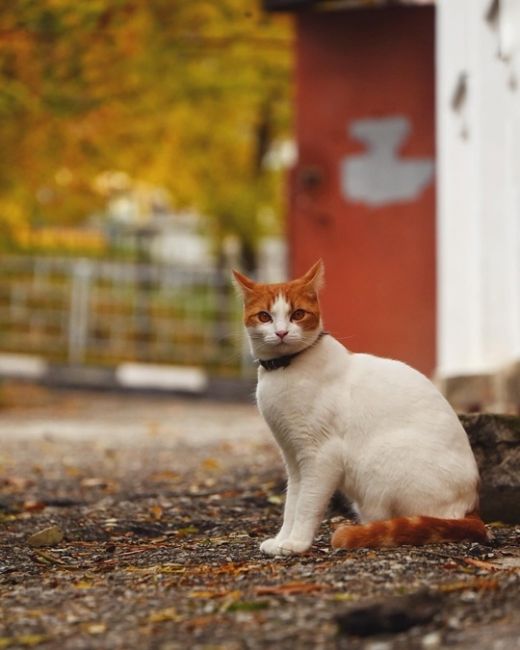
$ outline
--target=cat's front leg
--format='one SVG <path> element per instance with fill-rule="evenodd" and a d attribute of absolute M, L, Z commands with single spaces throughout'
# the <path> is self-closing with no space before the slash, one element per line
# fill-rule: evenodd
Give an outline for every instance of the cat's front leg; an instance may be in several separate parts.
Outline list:
<path fill-rule="evenodd" d="M 288 464 L 288 483 L 287 487 L 282 526 L 277 535 L 273 538 L 268 539 L 261 543 L 260 550 L 269 555 L 281 555 L 280 546 L 282 542 L 290 537 L 291 532 L 295 516 L 300 486 L 299 476 L 295 467 L 290 470 Z"/>
<path fill-rule="evenodd" d="M 341 472 L 340 468 L 336 462 L 328 462 L 319 457 L 312 461 L 305 463 L 301 468 L 301 480 L 292 527 L 289 537 L 280 541 L 277 554 L 285 555 L 302 553 L 309 549 L 313 541 L 317 529 L 321 522 L 330 499 L 338 484 Z"/>

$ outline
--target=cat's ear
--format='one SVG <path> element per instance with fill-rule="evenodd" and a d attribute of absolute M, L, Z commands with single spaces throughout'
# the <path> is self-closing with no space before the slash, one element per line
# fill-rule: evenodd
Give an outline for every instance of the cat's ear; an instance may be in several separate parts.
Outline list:
<path fill-rule="evenodd" d="M 310 286 L 317 293 L 320 291 L 324 284 L 324 265 L 322 260 L 320 258 L 299 280 L 306 286 Z"/>
<path fill-rule="evenodd" d="M 244 297 L 251 293 L 255 289 L 256 283 L 252 280 L 243 274 L 233 269 L 232 271 L 234 278 L 234 284 L 237 289 L 242 293 Z"/>

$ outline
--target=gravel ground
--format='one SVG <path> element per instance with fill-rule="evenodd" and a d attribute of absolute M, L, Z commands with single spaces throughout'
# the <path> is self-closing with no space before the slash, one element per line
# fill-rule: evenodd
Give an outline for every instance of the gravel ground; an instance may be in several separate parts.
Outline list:
<path fill-rule="evenodd" d="M 312 550 L 302 556 L 278 559 L 266 558 L 258 550 L 259 541 L 275 532 L 281 518 L 284 477 L 282 465 L 266 428 L 253 406 L 175 399 L 81 393 L 50 393 L 30 387 L 9 389 L 0 416 L 0 531 L 0 649 L 31 647 L 68 650 L 112 648 L 173 650 L 196 649 L 317 648 L 387 650 L 403 648 L 480 648 L 500 650 L 520 649 L 520 527 L 493 524 L 494 546 L 467 544 L 381 550 L 330 551 L 330 530 L 348 514 L 344 503 L 335 499 Z M 54 525 L 56 538 L 50 546 L 34 546 L 30 536 Z"/>

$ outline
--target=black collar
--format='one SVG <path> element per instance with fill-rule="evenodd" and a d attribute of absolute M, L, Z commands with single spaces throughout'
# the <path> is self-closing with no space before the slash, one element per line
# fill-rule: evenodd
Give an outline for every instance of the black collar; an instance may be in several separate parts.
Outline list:
<path fill-rule="evenodd" d="M 258 359 L 258 363 L 265 369 L 268 371 L 276 370 L 280 368 L 285 368 L 289 366 L 293 359 L 308 350 L 316 344 L 323 336 L 328 334 L 328 332 L 322 331 L 318 336 L 316 340 L 309 346 L 298 352 L 291 354 L 278 357 L 271 359 Z"/>

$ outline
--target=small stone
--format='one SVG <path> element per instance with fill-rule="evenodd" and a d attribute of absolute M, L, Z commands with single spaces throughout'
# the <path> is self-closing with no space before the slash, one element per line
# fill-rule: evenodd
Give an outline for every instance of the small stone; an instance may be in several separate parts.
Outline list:
<path fill-rule="evenodd" d="M 387 641 L 375 641 L 370 643 L 365 646 L 366 650 L 392 650 L 393 645 L 391 642 Z"/>
<path fill-rule="evenodd" d="M 447 627 L 451 629 L 456 630 L 460 628 L 461 627 L 461 623 L 460 619 L 455 616 L 453 616 L 448 619 L 447 623 Z"/>
<path fill-rule="evenodd" d="M 440 633 L 435 631 L 425 635 L 421 641 L 421 647 L 427 650 L 432 648 L 436 648 L 440 646 L 442 638 Z"/>
<path fill-rule="evenodd" d="M 27 543 L 29 546 L 34 547 L 53 546 L 58 544 L 63 540 L 64 534 L 62 530 L 59 526 L 50 526 L 39 531 L 33 534 L 28 538 Z"/>
<path fill-rule="evenodd" d="M 478 596 L 476 592 L 472 591 L 466 591 L 461 594 L 460 599 L 462 602 L 469 603 L 473 602 L 478 600 Z"/>

